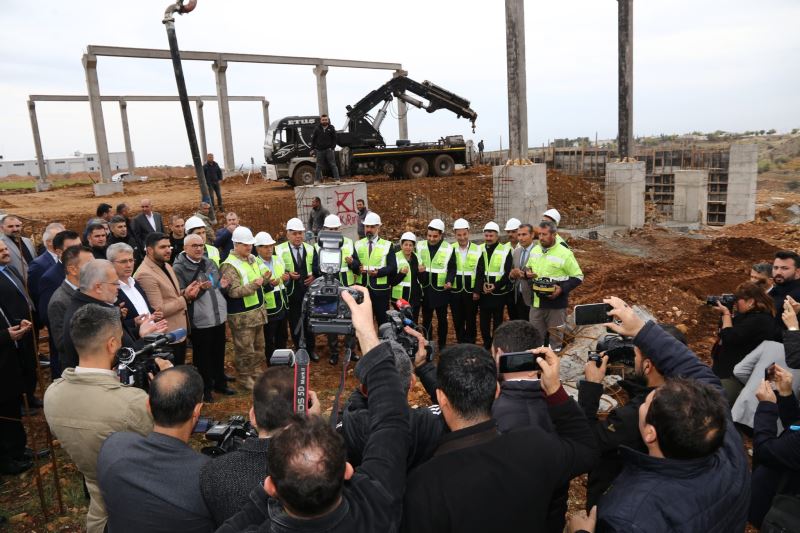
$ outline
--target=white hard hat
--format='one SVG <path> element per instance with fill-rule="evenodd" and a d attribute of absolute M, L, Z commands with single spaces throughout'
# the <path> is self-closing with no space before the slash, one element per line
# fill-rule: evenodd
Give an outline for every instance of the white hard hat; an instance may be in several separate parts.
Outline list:
<path fill-rule="evenodd" d="M 330 214 L 325 217 L 324 221 L 323 226 L 327 228 L 339 228 L 342 224 L 340 218 L 335 214 Z"/>
<path fill-rule="evenodd" d="M 276 242 L 269 233 L 261 231 L 263 232 L 258 232 L 255 236 L 254 241 L 254 245 L 257 246 L 272 245 Z"/>
<path fill-rule="evenodd" d="M 404 233 L 403 233 L 400 239 L 401 242 L 407 240 L 415 242 L 417 242 L 417 239 L 413 232 L 406 232 Z"/>
<path fill-rule="evenodd" d="M 560 222 L 561 216 L 559 212 L 555 209 L 548 209 L 548 210 L 544 212 L 543 217 L 548 217 L 552 219 L 555 223 L 557 226 Z"/>
<path fill-rule="evenodd" d="M 456 230 L 465 229 L 469 229 L 470 227 L 468 221 L 463 218 L 459 218 L 454 222 L 453 229 Z"/>
<path fill-rule="evenodd" d="M 191 232 L 192 230 L 200 228 L 205 228 L 205 224 L 199 217 L 195 216 L 191 216 L 186 220 L 184 229 L 187 234 Z"/>
<path fill-rule="evenodd" d="M 507 222 L 504 229 L 506 231 L 513 231 L 518 230 L 521 224 L 520 220 L 517 220 L 519 219 L 511 217 Z"/>
<path fill-rule="evenodd" d="M 428 228 L 434 229 L 439 231 L 444 232 L 445 228 L 445 224 L 444 223 L 441 219 L 435 218 L 436 219 L 432 219 L 428 225 Z"/>
<path fill-rule="evenodd" d="M 363 223 L 365 225 L 381 225 L 381 219 L 379 215 L 373 212 L 369 212 L 366 216 Z"/>
<path fill-rule="evenodd" d="M 302 222 L 299 218 L 292 218 L 287 221 L 286 230 L 289 231 L 306 231 Z"/>
<path fill-rule="evenodd" d="M 255 240 L 251 231 L 248 227 L 240 226 L 233 231 L 232 237 L 232 241 L 236 243 L 247 244 L 251 245 L 254 244 Z"/>
<path fill-rule="evenodd" d="M 493 221 L 490 221 L 484 226 L 483 231 L 491 231 L 498 232 L 498 234 L 500 230 L 498 224 Z"/>

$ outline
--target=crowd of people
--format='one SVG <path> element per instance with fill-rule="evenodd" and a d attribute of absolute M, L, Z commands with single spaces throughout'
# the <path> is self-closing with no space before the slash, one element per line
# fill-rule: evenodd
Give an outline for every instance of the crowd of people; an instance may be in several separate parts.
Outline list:
<path fill-rule="evenodd" d="M 358 199 L 358 240 L 343 238 L 338 282 L 362 292 L 363 302 L 341 293 L 350 310 L 360 357 L 353 356 L 359 387 L 350 394 L 333 428 L 313 390 L 307 417 L 294 414 L 294 371 L 268 363 L 273 350 L 304 344 L 313 362 L 319 362 L 315 337 L 303 312 L 305 294 L 321 273 L 318 245 L 306 236 L 341 229 L 342 221 L 315 202 L 307 223 L 290 218 L 280 244 L 267 231 L 254 232 L 229 211 L 217 229 L 204 202 L 193 215 L 164 217 L 144 198 L 135 218 L 126 204 L 101 204 L 83 229 L 47 224 L 38 249 L 23 233 L 20 216 L 4 215 L 0 240 L 0 472 L 14 476 L 31 468 L 36 451 L 28 448 L 20 415 L 42 408 L 52 433 L 83 475 L 90 503 L 86 519 L 87 531 L 454 531 L 743 531 L 746 525 L 793 528 L 800 516 L 800 409 L 797 398 L 800 373 L 800 255 L 779 251 L 771 264 L 754 264 L 749 281 L 711 303 L 720 314 L 719 337 L 707 366 L 688 347 L 685 335 L 673 326 L 647 321 L 620 298 L 608 297 L 608 328 L 632 344 L 633 366 L 620 383 L 630 399 L 603 417 L 597 416 L 610 359 L 588 360 L 574 400 L 560 383 L 560 360 L 570 292 L 582 282 L 583 274 L 568 243 L 558 234 L 559 212 L 550 208 L 534 223 L 485 224 L 482 242 L 475 242 L 468 220 L 458 218 L 451 227 L 454 242 L 445 241 L 445 222 L 431 219 L 424 236 L 405 232 L 397 244 L 381 237 L 381 217 Z M 248 417 L 256 433 L 233 452 L 212 459 L 188 445 L 204 404 L 234 393 L 233 384 L 253 398 Z M 121 348 L 139 349 L 166 332 L 175 333 L 146 391 L 122 382 L 116 368 Z M 379 339 L 376 328 L 387 321 L 387 311 L 404 299 L 418 328 L 404 329 L 421 347 L 412 358 L 396 343 Z M 586 511 L 566 516 L 570 480 L 588 473 Z M 506 354 L 531 353 L 532 368 L 501 373 Z M 430 408 L 410 409 L 407 394 L 418 380 L 430 397 Z M 37 365 L 49 364 L 53 382 L 37 398 Z M 343 339 L 329 333 L 330 364 L 339 364 Z M 225 375 L 226 337 L 232 341 L 236 376 Z M 49 345 L 48 361 L 38 361 L 38 338 L 46 329 Z M 426 341 L 439 346 L 436 358 L 427 357 Z M 752 468 L 742 438 L 752 439 Z M 458 343 L 447 341 L 452 326 Z"/>

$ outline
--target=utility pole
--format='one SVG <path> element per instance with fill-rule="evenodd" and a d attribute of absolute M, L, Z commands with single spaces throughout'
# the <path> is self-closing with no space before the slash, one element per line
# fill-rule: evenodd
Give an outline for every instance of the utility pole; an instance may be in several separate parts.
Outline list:
<path fill-rule="evenodd" d="M 633 156 L 633 23 L 633 0 L 618 0 L 618 6 L 618 150 L 620 160 Z"/>
<path fill-rule="evenodd" d="M 507 69 L 509 135 L 509 160 L 514 164 L 528 164 L 528 145 L 526 79 L 525 44 L 524 13 L 524 0 L 505 0 Z"/>

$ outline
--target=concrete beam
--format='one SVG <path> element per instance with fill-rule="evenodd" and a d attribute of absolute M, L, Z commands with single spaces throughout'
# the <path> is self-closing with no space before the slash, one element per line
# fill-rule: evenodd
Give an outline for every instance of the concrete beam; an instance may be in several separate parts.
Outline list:
<path fill-rule="evenodd" d="M 407 115 L 408 111 L 407 102 L 396 98 L 397 105 L 398 121 L 399 130 L 398 134 L 400 139 L 409 140 Z M 401 76 L 408 76 L 408 72 L 404 70 L 398 70 L 393 73 L 393 78 Z"/>
<path fill-rule="evenodd" d="M 621 159 L 633 156 L 633 64 L 633 0 L 618 0 L 618 6 L 618 152 Z"/>
<path fill-rule="evenodd" d="M 88 98 L 89 102 L 96 145 L 96 151 L 98 155 L 102 183 L 108 183 L 111 177 L 110 164 L 105 126 L 97 72 L 97 57 L 90 54 L 84 54 L 82 60 L 85 71 Z"/>
<path fill-rule="evenodd" d="M 340 59 L 248 54 L 189 51 L 181 51 L 181 59 L 192 61 L 220 61 L 252 63 L 302 65 L 316 66 L 321 65 L 331 67 L 360 68 L 386 70 L 395 70 L 402 69 L 402 65 L 398 63 L 391 63 Z M 171 60 L 170 50 L 164 49 L 134 48 L 96 45 L 87 45 L 87 54 L 95 56 L 121 57 Z"/>
<path fill-rule="evenodd" d="M 129 102 L 179 102 L 179 96 L 153 95 L 102 95 L 99 99 L 103 102 L 118 102 L 122 100 Z M 29 95 L 29 100 L 35 102 L 85 102 L 89 100 L 88 96 L 80 95 Z M 267 99 L 262 96 L 232 96 L 228 95 L 228 101 L 258 101 L 263 102 Z M 216 101 L 218 96 L 212 95 L 199 95 L 195 96 L 188 96 L 189 101 Z"/>
<path fill-rule="evenodd" d="M 37 115 L 36 116 L 35 103 L 29 100 L 28 103 L 29 113 L 32 131 L 39 174 L 39 182 L 42 183 L 47 181 L 47 173 L 44 160 Z"/>
<path fill-rule="evenodd" d="M 127 102 L 124 100 L 120 100 L 119 103 L 125 148 L 128 171 L 132 176 L 134 173 L 135 166 L 131 142 L 127 111 Z"/>
<path fill-rule="evenodd" d="M 328 114 L 327 86 L 326 79 L 328 71 L 328 67 L 323 65 L 318 65 L 313 69 L 316 79 L 318 102 L 319 115 Z"/>
<path fill-rule="evenodd" d="M 509 135 L 509 159 L 516 164 L 528 164 L 528 134 L 526 84 L 525 36 L 524 21 L 524 0 L 505 0 L 506 30 L 507 76 Z"/>
<path fill-rule="evenodd" d="M 197 114 L 198 130 L 200 145 L 201 157 L 205 158 L 208 154 L 207 149 L 206 135 L 205 131 L 204 116 L 204 111 L 203 109 L 204 105 L 203 100 L 198 99 L 196 102 L 196 110 Z"/>
<path fill-rule="evenodd" d="M 232 133 L 228 100 L 228 93 L 226 77 L 227 63 L 223 60 L 212 62 L 212 69 L 215 73 L 218 103 L 219 117 L 222 139 L 224 166 L 225 170 L 232 171 L 235 167 L 232 138 Z"/>

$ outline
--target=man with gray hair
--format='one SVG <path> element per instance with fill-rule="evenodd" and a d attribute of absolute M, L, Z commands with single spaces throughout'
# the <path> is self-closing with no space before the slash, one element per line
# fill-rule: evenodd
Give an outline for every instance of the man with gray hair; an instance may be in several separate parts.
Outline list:
<path fill-rule="evenodd" d="M 100 449 L 106 438 L 114 432 L 131 431 L 145 436 L 153 429 L 153 422 L 147 408 L 147 394 L 140 389 L 121 384 L 113 368 L 116 352 L 122 346 L 124 333 L 120 320 L 120 310 L 110 305 L 88 303 L 75 312 L 69 329 L 78 355 L 76 367 L 65 369 L 61 377 L 48 387 L 44 397 L 44 411 L 47 422 L 53 434 L 84 476 L 90 499 L 86 525 L 88 533 L 99 533 L 105 530 L 107 515 L 97 480 L 97 460 Z M 160 369 L 170 368 L 171 363 L 162 359 L 155 359 Z"/>
<path fill-rule="evenodd" d="M 164 317 L 160 310 L 154 309 L 150 304 L 143 289 L 138 285 L 133 277 L 135 262 L 135 253 L 132 247 L 124 243 L 117 243 L 110 246 L 107 251 L 107 258 L 113 265 L 119 279 L 120 285 L 117 295 L 117 303 L 123 312 L 123 320 L 129 331 L 135 333 L 138 327 L 145 321 L 159 321 Z M 138 338 L 138 334 L 134 338 Z"/>
<path fill-rule="evenodd" d="M 23 280 L 27 285 L 28 266 L 36 257 L 35 247 L 30 239 L 22 236 L 22 223 L 20 218 L 14 215 L 10 214 L 0 219 L 0 229 L 2 229 L 2 234 L 0 238 L 8 247 L 11 258 L 10 266 L 14 268 L 16 272 Z"/>

